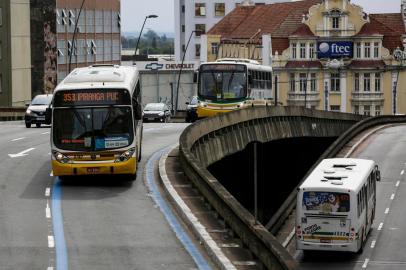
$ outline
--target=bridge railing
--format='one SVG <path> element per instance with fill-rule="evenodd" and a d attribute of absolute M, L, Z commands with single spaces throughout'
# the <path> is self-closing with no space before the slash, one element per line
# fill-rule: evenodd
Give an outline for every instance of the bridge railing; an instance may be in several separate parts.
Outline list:
<path fill-rule="evenodd" d="M 310 134 L 314 131 L 331 136 L 331 129 L 320 130 L 320 119 L 330 127 L 336 127 L 342 121 L 342 126 L 349 127 L 362 118 L 360 116 L 308 110 L 296 107 L 266 107 L 241 110 L 211 118 L 202 120 L 185 129 L 180 138 L 179 157 L 183 168 L 186 175 L 210 204 L 221 216 L 225 221 L 251 251 L 267 269 L 297 269 L 297 263 L 286 250 L 266 228 L 255 220 L 252 214 L 241 205 L 207 169 L 207 166 L 234 152 L 244 149 L 249 141 L 264 141 L 273 133 L 278 133 L 279 138 L 286 138 L 295 134 Z M 229 142 L 232 138 L 232 133 L 238 130 L 246 130 L 245 136 L 239 136 L 236 143 Z M 258 127 L 259 123 L 277 123 L 272 128 L 267 130 L 262 127 Z M 212 139 L 217 136 L 227 138 L 221 142 Z M 286 125 L 290 127 L 285 129 L 281 125 Z M 230 147 L 236 148 L 231 152 Z M 306 121 L 306 125 L 299 124 Z M 289 123 L 290 116 L 293 121 Z M 284 130 L 290 131 L 284 134 Z M 265 134 L 261 138 L 261 132 Z M 214 142 L 209 145 L 209 141 Z M 203 160 L 202 156 L 207 158 Z"/>
<path fill-rule="evenodd" d="M 379 117 L 368 118 L 364 120 L 359 122 L 342 134 L 322 155 L 307 173 L 302 180 L 292 192 L 271 219 L 266 226 L 270 231 L 274 234 L 279 230 L 294 208 L 295 208 L 296 204 L 297 189 L 310 174 L 314 169 L 323 159 L 330 158 L 334 158 L 343 148 L 347 144 L 359 134 L 371 128 L 378 126 L 387 124 L 391 124 L 406 123 L 406 116 L 377 116 Z"/>

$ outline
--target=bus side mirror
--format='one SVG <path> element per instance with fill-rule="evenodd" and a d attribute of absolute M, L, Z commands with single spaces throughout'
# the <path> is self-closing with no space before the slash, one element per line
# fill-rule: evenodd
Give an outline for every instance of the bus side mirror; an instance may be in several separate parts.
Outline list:
<path fill-rule="evenodd" d="M 193 79 L 193 83 L 197 83 L 198 79 L 198 73 L 196 72 L 194 72 Z"/>
<path fill-rule="evenodd" d="M 380 181 L 381 179 L 381 175 L 379 170 L 377 170 L 376 173 L 376 181 Z"/>
<path fill-rule="evenodd" d="M 50 125 L 52 121 L 52 108 L 48 107 L 47 109 L 46 107 L 45 118 L 45 124 Z"/>
<path fill-rule="evenodd" d="M 134 107 L 134 116 L 136 120 L 141 120 L 142 118 L 142 108 L 141 104 L 135 104 Z"/>

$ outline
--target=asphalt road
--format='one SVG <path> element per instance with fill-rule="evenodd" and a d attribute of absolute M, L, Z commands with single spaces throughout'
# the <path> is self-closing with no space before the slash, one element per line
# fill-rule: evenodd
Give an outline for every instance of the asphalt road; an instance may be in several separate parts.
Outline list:
<path fill-rule="evenodd" d="M 186 124 L 144 124 L 143 157 L 137 180 L 132 183 L 119 181 L 113 177 L 102 179 L 88 179 L 84 178 L 62 182 L 60 203 L 61 207 L 62 223 L 66 243 L 67 269 L 137 269 L 141 270 L 156 269 L 196 269 L 195 264 L 168 225 L 162 214 L 152 200 L 144 181 L 144 164 L 154 152 L 175 143 Z M 50 176 L 51 169 L 50 164 L 49 128 L 35 128 L 27 129 L 22 125 L 0 123 L 0 269 L 55 269 L 55 244 L 52 214 L 52 189 L 55 178 Z"/>
<path fill-rule="evenodd" d="M 372 159 L 376 161 L 380 168 L 382 180 L 377 185 L 377 206 L 375 219 L 365 247 L 363 253 L 359 255 L 346 253 L 329 253 L 317 252 L 308 256 L 304 257 L 301 252 L 297 252 L 296 256 L 300 263 L 300 269 L 355 269 L 388 270 L 406 270 L 406 212 L 405 208 L 406 188 L 405 178 L 406 166 L 406 125 L 385 128 L 363 143 L 353 157 Z"/>

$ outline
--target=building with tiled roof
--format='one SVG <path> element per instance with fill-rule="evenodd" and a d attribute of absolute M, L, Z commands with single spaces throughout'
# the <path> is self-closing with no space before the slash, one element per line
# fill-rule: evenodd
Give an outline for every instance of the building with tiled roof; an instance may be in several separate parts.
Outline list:
<path fill-rule="evenodd" d="M 406 113 L 406 87 L 406 74 L 403 70 L 406 62 L 406 31 L 405 26 L 406 0 L 402 0 L 402 13 L 366 14 L 360 6 L 353 4 L 348 0 L 305 0 L 290 2 L 251 7 L 237 7 L 207 32 L 207 57 L 202 61 L 212 61 L 218 58 L 228 57 L 253 59 L 272 64 L 274 71 L 274 91 L 278 91 L 278 100 L 273 100 L 284 105 L 305 106 L 313 109 L 347 112 L 371 115 Z M 271 48 L 268 52 L 263 48 Z M 269 39 L 271 44 L 266 43 Z"/>

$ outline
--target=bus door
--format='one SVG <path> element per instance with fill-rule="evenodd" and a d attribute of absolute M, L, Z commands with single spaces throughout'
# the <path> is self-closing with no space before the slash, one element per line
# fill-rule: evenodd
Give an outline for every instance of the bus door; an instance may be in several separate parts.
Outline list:
<path fill-rule="evenodd" d="M 328 192 L 304 192 L 302 206 L 303 214 L 301 218 L 301 228 L 304 242 L 325 243 L 349 243 L 349 238 L 351 225 L 350 212 L 350 195 L 346 193 Z"/>

